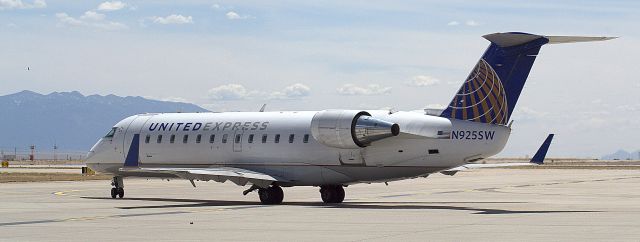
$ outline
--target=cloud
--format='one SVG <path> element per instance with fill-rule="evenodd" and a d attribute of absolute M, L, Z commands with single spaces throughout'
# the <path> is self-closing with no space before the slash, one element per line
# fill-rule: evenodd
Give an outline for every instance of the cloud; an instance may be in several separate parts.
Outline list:
<path fill-rule="evenodd" d="M 43 0 L 36 0 L 31 3 L 25 3 L 20 0 L 0 0 L 0 10 L 9 9 L 26 9 L 41 8 L 45 8 L 47 5 L 45 1 Z"/>
<path fill-rule="evenodd" d="M 100 21 L 105 19 L 106 15 L 104 14 L 98 13 L 94 11 L 87 11 L 79 18 L 84 19 L 96 21 Z"/>
<path fill-rule="evenodd" d="M 442 104 L 429 104 L 425 106 L 424 109 L 444 109 L 448 107 Z"/>
<path fill-rule="evenodd" d="M 100 4 L 99 3 L 98 10 L 103 11 L 116 11 L 121 9 L 128 5 L 120 1 L 108 1 Z"/>
<path fill-rule="evenodd" d="M 481 24 L 473 20 L 468 20 L 464 22 L 464 25 L 467 26 L 474 27 L 479 25 Z M 461 23 L 457 21 L 454 20 L 447 23 L 448 26 L 457 26 L 461 25 Z"/>
<path fill-rule="evenodd" d="M 237 84 L 226 84 L 210 89 L 208 93 L 209 98 L 216 100 L 239 100 L 248 98 L 251 94 L 243 85 Z"/>
<path fill-rule="evenodd" d="M 215 100 L 233 100 L 256 99 L 299 99 L 310 95 L 310 87 L 300 83 L 295 83 L 279 91 L 274 91 L 270 92 L 255 90 L 250 90 L 240 84 L 227 84 L 212 88 L 208 92 L 208 98 Z"/>
<path fill-rule="evenodd" d="M 526 122 L 539 120 L 547 117 L 549 113 L 536 110 L 533 109 L 525 106 L 516 109 L 512 115 L 512 119 L 521 122 Z"/>
<path fill-rule="evenodd" d="M 431 86 L 438 84 L 441 82 L 440 80 L 430 76 L 423 75 L 420 75 L 412 77 L 411 81 L 407 82 L 406 84 L 410 86 L 418 87 L 422 87 Z"/>
<path fill-rule="evenodd" d="M 465 22 L 465 25 L 470 26 L 476 26 L 480 25 L 479 23 L 473 20 L 469 20 Z"/>
<path fill-rule="evenodd" d="M 70 16 L 66 13 L 56 13 L 55 15 L 61 25 L 91 27 L 106 30 L 117 30 L 128 29 L 128 26 L 122 23 L 109 21 L 104 21 L 104 14 L 97 14 L 99 13 L 93 14 L 92 13 L 86 14 L 93 11 L 88 11 L 84 14 L 78 19 Z M 84 21 L 79 19 L 88 19 L 93 20 L 90 22 Z M 102 15 L 102 17 L 98 16 Z"/>
<path fill-rule="evenodd" d="M 68 14 L 64 13 L 56 13 L 55 15 L 58 20 L 62 23 L 75 26 L 81 26 L 86 24 L 82 21 L 81 21 L 69 16 Z"/>
<path fill-rule="evenodd" d="M 296 83 L 294 84 L 286 87 L 281 91 L 272 92 L 269 96 L 270 99 L 297 99 L 311 95 L 310 94 L 310 87 L 300 83 Z"/>
<path fill-rule="evenodd" d="M 226 15 L 227 19 L 232 20 L 240 20 L 244 19 L 253 18 L 252 16 L 248 15 L 241 15 L 233 11 L 230 11 L 226 13 Z"/>
<path fill-rule="evenodd" d="M 346 84 L 341 87 L 337 88 L 337 90 L 338 94 L 343 95 L 377 95 L 388 94 L 390 93 L 392 88 L 390 87 L 384 87 L 377 84 L 370 84 L 366 86 L 359 86 L 352 84 Z"/>
<path fill-rule="evenodd" d="M 192 16 L 186 16 L 174 14 L 173 14 L 166 17 L 155 17 L 157 16 L 152 17 L 154 23 L 165 24 L 192 24 L 193 20 Z"/>

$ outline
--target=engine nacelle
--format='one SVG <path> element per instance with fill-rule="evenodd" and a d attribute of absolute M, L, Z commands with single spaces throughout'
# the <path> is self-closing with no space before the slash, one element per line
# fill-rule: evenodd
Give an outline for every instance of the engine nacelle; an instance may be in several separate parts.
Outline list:
<path fill-rule="evenodd" d="M 324 110 L 315 114 L 311 123 L 311 131 L 313 136 L 318 142 L 331 147 L 351 149 L 366 147 L 375 141 L 398 135 L 400 130 L 398 124 L 374 118 L 368 112 L 353 110 Z"/>

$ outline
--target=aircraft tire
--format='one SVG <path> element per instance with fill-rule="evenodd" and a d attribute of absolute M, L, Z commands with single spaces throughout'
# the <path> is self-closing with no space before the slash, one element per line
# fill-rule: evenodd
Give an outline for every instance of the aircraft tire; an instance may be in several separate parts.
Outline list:
<path fill-rule="evenodd" d="M 343 187 L 341 186 L 337 186 L 336 188 L 337 194 L 336 199 L 335 197 L 334 203 L 342 203 L 344 200 L 345 196 L 345 192 Z"/>
<path fill-rule="evenodd" d="M 119 198 L 123 198 L 124 196 L 124 189 L 122 188 L 118 188 L 117 190 L 117 194 Z"/>
<path fill-rule="evenodd" d="M 284 194 L 282 188 L 278 186 L 273 186 L 269 188 L 273 194 L 273 204 L 278 204 L 282 203 L 284 196 Z"/>
<path fill-rule="evenodd" d="M 345 194 L 343 187 L 339 185 L 335 186 L 322 186 L 320 190 L 321 196 L 322 199 L 324 203 L 340 203 L 344 200 Z"/>
<path fill-rule="evenodd" d="M 258 189 L 258 192 L 261 203 L 267 205 L 276 204 L 280 204 L 284 198 L 284 194 L 282 189 L 278 186 L 272 186 L 268 188 L 262 188 Z"/>
<path fill-rule="evenodd" d="M 117 189 L 115 188 L 111 188 L 111 197 L 115 199 L 118 194 Z"/>

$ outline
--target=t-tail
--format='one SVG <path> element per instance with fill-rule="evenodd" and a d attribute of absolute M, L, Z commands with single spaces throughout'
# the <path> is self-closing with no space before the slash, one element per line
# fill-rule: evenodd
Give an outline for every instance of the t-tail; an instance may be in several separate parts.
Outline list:
<path fill-rule="evenodd" d="M 548 136 L 539 148 L 533 157 L 530 161 L 530 163 L 540 164 L 539 165 L 543 164 L 547 153 L 552 141 L 554 134 L 549 134 Z"/>
<path fill-rule="evenodd" d="M 493 124 L 506 125 L 508 122 L 538 53 L 541 47 L 546 44 L 568 43 L 609 40 L 616 37 L 551 36 L 536 35 L 525 33 L 510 32 L 508 33 L 496 33 L 482 36 L 491 43 L 449 105 L 441 114 L 441 117 Z"/>

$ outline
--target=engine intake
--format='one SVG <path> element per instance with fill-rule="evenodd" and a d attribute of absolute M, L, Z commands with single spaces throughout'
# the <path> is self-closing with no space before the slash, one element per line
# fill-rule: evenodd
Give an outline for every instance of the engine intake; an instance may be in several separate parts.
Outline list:
<path fill-rule="evenodd" d="M 368 112 L 353 110 L 325 110 L 317 113 L 314 116 L 311 123 L 311 131 L 313 136 L 318 142 L 328 146 L 339 148 L 350 149 L 360 148 L 368 146 L 373 142 L 386 138 L 398 135 L 400 130 L 398 124 L 374 118 Z"/>

